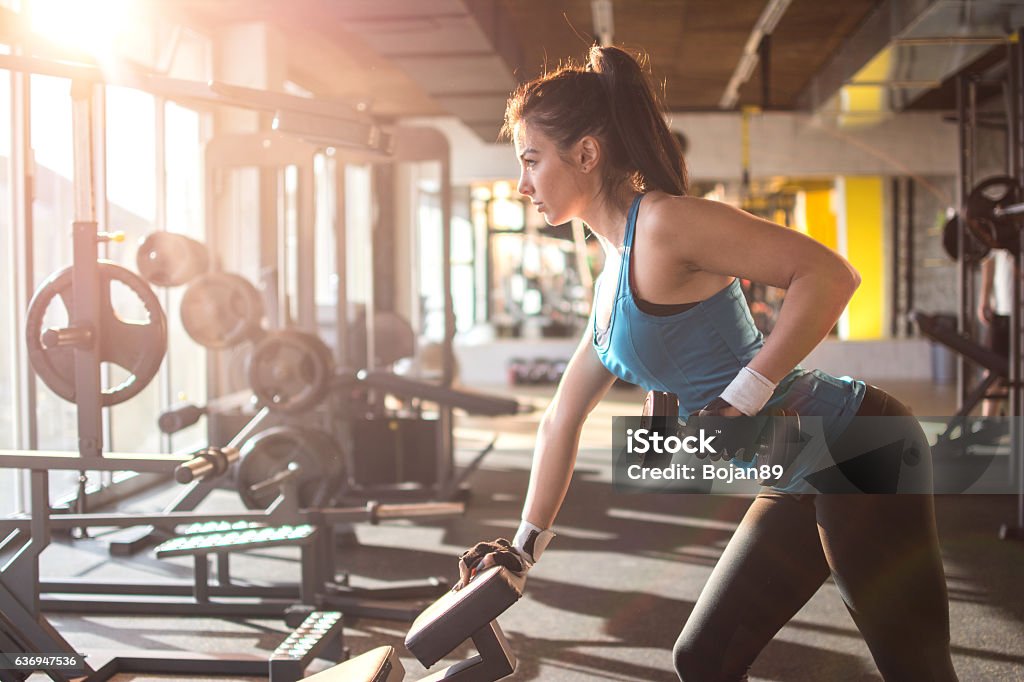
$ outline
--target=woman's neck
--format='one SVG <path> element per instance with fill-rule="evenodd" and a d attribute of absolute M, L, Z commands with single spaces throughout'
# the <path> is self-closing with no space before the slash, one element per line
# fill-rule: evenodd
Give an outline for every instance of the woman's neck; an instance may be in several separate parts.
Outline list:
<path fill-rule="evenodd" d="M 604 192 L 597 196 L 585 212 L 580 217 L 587 226 L 609 244 L 617 249 L 623 245 L 628 215 L 635 193 L 633 189 L 627 186 L 616 193 Z"/>

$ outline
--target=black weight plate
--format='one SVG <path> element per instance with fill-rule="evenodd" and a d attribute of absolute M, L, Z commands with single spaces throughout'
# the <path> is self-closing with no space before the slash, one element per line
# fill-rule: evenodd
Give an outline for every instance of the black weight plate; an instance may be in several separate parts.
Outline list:
<path fill-rule="evenodd" d="M 379 367 L 392 364 L 399 360 L 416 355 L 416 339 L 415 334 L 409 322 L 399 315 L 391 312 L 379 312 L 374 315 L 375 366 Z"/>
<path fill-rule="evenodd" d="M 254 348 L 249 360 L 249 379 L 251 388 L 259 401 L 274 411 L 289 413 L 303 412 L 314 407 L 326 396 L 333 373 L 333 364 L 331 352 L 324 342 L 315 335 L 293 330 L 269 332 Z"/>
<path fill-rule="evenodd" d="M 987 179 L 979 184 L 970 192 L 965 205 L 966 220 L 969 229 L 977 239 L 990 248 L 1007 249 L 1015 253 L 1019 251 L 1019 230 L 1015 216 L 996 217 L 995 212 L 996 207 L 1004 207 L 1020 203 L 1020 194 L 1016 180 L 1008 176 L 996 176 Z"/>
<path fill-rule="evenodd" d="M 278 426 L 262 431 L 246 441 L 241 450 L 235 473 L 236 487 L 245 506 L 250 509 L 266 509 L 277 497 L 280 491 L 273 487 L 253 493 L 251 487 L 266 480 L 283 471 L 293 462 L 299 466 L 297 477 L 298 502 L 300 507 L 308 508 L 322 505 L 333 491 L 333 487 L 341 480 L 342 460 L 336 444 L 328 434 L 320 431 L 283 426 Z"/>
<path fill-rule="evenodd" d="M 136 256 L 137 267 L 142 277 L 155 286 L 172 287 L 186 284 L 207 271 L 209 263 L 209 255 L 205 245 L 184 235 L 162 231 L 149 234 L 141 241 Z"/>
<path fill-rule="evenodd" d="M 959 221 L 958 216 L 953 216 L 946 223 L 943 229 L 943 247 L 948 256 L 956 262 L 959 258 L 959 249 L 957 248 Z M 985 258 L 990 251 L 989 246 L 979 241 L 970 230 L 966 230 L 963 235 L 966 242 L 965 257 L 968 263 L 975 263 Z"/>
<path fill-rule="evenodd" d="M 243 277 L 234 273 L 212 272 L 201 276 L 190 284 L 181 300 L 181 317 L 184 328 L 191 338 L 201 345 L 211 349 L 222 349 L 231 347 L 250 339 L 259 331 L 263 315 L 263 307 L 260 293 L 253 284 Z"/>
<path fill-rule="evenodd" d="M 167 349 L 167 331 L 166 318 L 158 299 L 147 283 L 137 274 L 110 261 L 99 261 L 97 265 L 100 283 L 99 362 L 120 366 L 130 375 L 118 385 L 103 389 L 100 402 L 106 407 L 125 402 L 143 390 L 157 373 Z M 59 298 L 66 311 L 68 321 L 74 320 L 73 266 L 54 274 L 44 282 L 34 295 L 28 309 L 26 323 L 26 339 L 30 363 L 43 382 L 60 397 L 71 402 L 76 402 L 75 371 L 75 351 L 72 347 L 44 348 L 42 342 L 46 313 L 55 299 Z M 134 294 L 145 310 L 146 319 L 135 320 L 122 317 L 116 310 L 112 298 L 112 284 L 118 282 Z"/>

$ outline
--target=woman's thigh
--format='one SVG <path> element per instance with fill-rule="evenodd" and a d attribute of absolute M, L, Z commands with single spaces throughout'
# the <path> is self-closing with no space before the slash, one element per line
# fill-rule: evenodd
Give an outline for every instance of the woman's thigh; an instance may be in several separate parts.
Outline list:
<path fill-rule="evenodd" d="M 722 554 L 683 628 L 674 650 L 677 671 L 682 679 L 717 680 L 741 679 L 758 654 L 780 629 L 814 594 L 829 575 L 817 528 L 813 500 L 765 490 L 756 497 Z"/>
<path fill-rule="evenodd" d="M 948 602 L 931 494 L 821 494 L 815 501 L 821 543 L 832 577 L 885 679 L 955 680 L 950 660 Z M 903 454 L 911 443 L 919 455 L 910 465 L 900 451 L 891 454 L 901 460 L 892 468 L 900 477 L 898 489 L 917 490 L 931 485 L 931 461 L 927 441 L 916 420 L 902 403 L 876 388 L 871 386 L 857 418 L 868 423 L 855 422 L 852 428 L 887 434 L 883 441 L 900 440 Z M 850 438 L 839 438 L 848 444 L 860 440 L 859 433 Z M 907 477 L 913 478 L 913 485 L 905 485 Z"/>

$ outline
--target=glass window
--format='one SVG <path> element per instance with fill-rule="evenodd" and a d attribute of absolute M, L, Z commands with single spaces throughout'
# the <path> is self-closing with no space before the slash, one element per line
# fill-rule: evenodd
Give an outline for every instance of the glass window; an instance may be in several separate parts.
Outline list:
<path fill-rule="evenodd" d="M 345 227 L 347 234 L 347 284 L 349 301 L 363 304 L 367 301 L 371 275 L 371 266 L 366 257 L 372 233 L 372 216 L 371 169 L 367 166 L 346 165 L 345 170 Z"/>
<path fill-rule="evenodd" d="M 34 199 L 32 207 L 33 237 L 34 289 L 54 273 L 72 264 L 71 228 L 74 218 L 72 122 L 70 90 L 71 84 L 68 79 L 37 75 L 33 75 L 30 80 L 31 144 L 34 161 L 33 171 Z M 38 448 L 67 450 L 77 448 L 77 422 L 75 405 L 57 397 L 40 380 L 37 384 L 37 415 L 46 417 L 38 419 Z M 68 321 L 59 305 L 54 305 L 46 322 L 59 327 Z"/>
<path fill-rule="evenodd" d="M 326 154 L 317 153 L 314 160 L 315 194 L 315 244 L 316 302 L 318 306 L 335 306 L 337 301 L 336 249 L 335 235 L 337 203 L 335 194 L 337 165 L 332 153 Z M 333 309 L 321 315 L 321 319 L 334 319 Z"/>
<path fill-rule="evenodd" d="M 109 243 L 106 249 L 105 257 L 130 270 L 136 270 L 136 247 L 145 236 L 156 229 L 156 105 L 154 97 L 148 93 L 120 87 L 107 86 L 105 116 L 107 223 L 99 228 L 113 231 L 123 231 L 126 237 L 123 243 Z M 108 450 L 130 452 L 159 452 L 161 446 L 159 433 L 155 426 L 161 405 L 160 382 L 155 378 L 139 395 L 111 410 Z M 117 287 L 113 292 L 115 310 L 124 312 L 127 319 L 145 319 L 145 311 L 134 294 L 125 287 Z M 127 379 L 127 372 L 119 367 L 110 367 L 108 381 L 119 383 Z"/>
<path fill-rule="evenodd" d="M 164 136 L 166 211 L 166 227 L 168 231 L 181 233 L 205 243 L 206 235 L 203 202 L 203 164 L 201 154 L 201 119 L 197 112 L 169 102 L 165 104 Z M 164 296 L 165 308 L 168 314 L 168 351 L 166 360 L 169 372 L 169 395 L 171 403 L 188 402 L 203 405 L 206 400 L 206 350 L 193 341 L 184 330 L 179 314 L 180 302 L 186 287 L 175 287 L 167 290 Z M 197 448 L 205 444 L 206 430 L 203 420 L 196 424 L 175 434 L 171 440 L 173 450 Z"/>
<path fill-rule="evenodd" d="M 15 378 L 18 371 L 15 345 L 22 338 L 14 321 L 14 278 L 21 273 L 15 262 L 16 251 L 11 221 L 11 202 L 12 198 L 11 175 L 11 127 L 10 72 L 0 70 L 0 273 L 0 329 L 4 330 L 0 335 L 0 448 L 12 448 L 17 445 L 15 435 L 16 404 L 17 400 Z M 17 484 L 17 472 L 9 469 L 0 469 L 0 515 L 8 515 L 15 512 L 16 496 L 13 492 Z"/>

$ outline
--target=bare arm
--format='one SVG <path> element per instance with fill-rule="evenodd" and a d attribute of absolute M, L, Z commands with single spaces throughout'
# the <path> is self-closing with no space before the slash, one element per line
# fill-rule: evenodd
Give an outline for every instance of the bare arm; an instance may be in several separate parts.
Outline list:
<path fill-rule="evenodd" d="M 978 320 L 987 325 L 991 323 L 992 319 L 992 309 L 991 298 L 994 279 L 995 264 L 994 255 L 983 259 L 981 266 L 981 287 L 978 299 Z"/>
<path fill-rule="evenodd" d="M 749 367 L 777 383 L 810 352 L 830 331 L 842 313 L 860 282 L 860 276 L 844 258 L 811 238 L 721 203 L 690 197 L 662 197 L 650 207 L 650 220 L 658 239 L 674 251 L 672 259 L 681 265 L 719 274 L 735 276 L 787 290 L 776 326 Z"/>
<path fill-rule="evenodd" d="M 589 325 L 562 377 L 553 399 L 543 416 L 538 429 L 528 489 L 522 518 L 542 529 L 551 527 L 566 495 L 576 459 L 582 426 L 586 418 L 612 385 L 615 378 L 601 363 L 592 344 Z"/>

